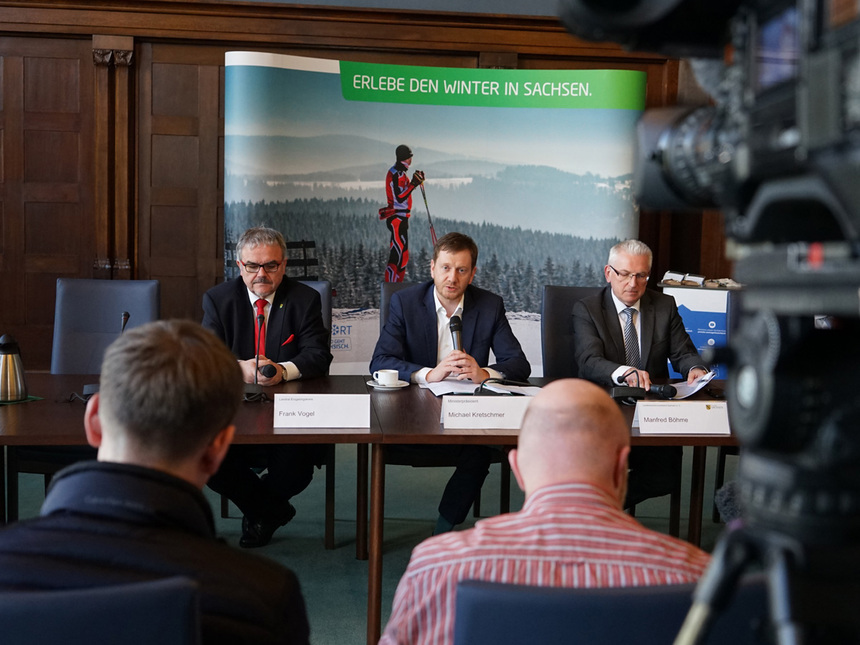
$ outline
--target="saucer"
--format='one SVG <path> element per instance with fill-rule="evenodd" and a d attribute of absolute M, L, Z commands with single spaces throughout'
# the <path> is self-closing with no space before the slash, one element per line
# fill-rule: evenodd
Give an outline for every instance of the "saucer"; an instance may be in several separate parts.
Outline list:
<path fill-rule="evenodd" d="M 407 386 L 410 384 L 407 382 L 402 380 L 398 380 L 394 385 L 382 385 L 378 383 L 374 380 L 366 381 L 367 385 L 368 385 L 377 389 L 386 390 L 390 390 L 402 388 Z"/>

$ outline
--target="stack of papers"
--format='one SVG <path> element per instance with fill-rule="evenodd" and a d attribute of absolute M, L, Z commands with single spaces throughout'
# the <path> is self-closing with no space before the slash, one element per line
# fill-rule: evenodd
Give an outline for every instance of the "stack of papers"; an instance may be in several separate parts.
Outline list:
<path fill-rule="evenodd" d="M 676 388 L 677 394 L 672 398 L 677 400 L 686 398 L 690 396 L 701 389 L 716 376 L 716 371 L 711 371 L 695 380 L 692 384 L 689 384 L 685 381 L 671 384 Z"/>

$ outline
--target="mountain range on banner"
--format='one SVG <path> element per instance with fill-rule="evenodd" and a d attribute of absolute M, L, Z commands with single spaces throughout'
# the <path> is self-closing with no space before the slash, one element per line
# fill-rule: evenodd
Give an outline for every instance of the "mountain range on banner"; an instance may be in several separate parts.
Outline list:
<path fill-rule="evenodd" d="M 425 192 L 432 215 L 475 224 L 484 222 L 513 227 L 523 226 L 523 214 L 529 218 L 529 228 L 552 233 L 574 234 L 578 237 L 606 237 L 608 232 L 628 229 L 635 225 L 636 209 L 632 207 L 631 176 L 607 177 L 591 174 L 575 174 L 550 166 L 507 164 L 417 146 L 410 173 L 418 168 L 426 173 Z M 384 175 L 394 162 L 394 148 L 402 141 L 391 143 L 354 135 L 328 135 L 305 137 L 228 135 L 225 139 L 225 199 L 226 203 L 251 202 L 281 202 L 303 199 L 334 200 L 344 198 L 360 198 L 385 203 Z M 413 194 L 413 214 L 423 214 L 425 207 L 420 191 Z"/>

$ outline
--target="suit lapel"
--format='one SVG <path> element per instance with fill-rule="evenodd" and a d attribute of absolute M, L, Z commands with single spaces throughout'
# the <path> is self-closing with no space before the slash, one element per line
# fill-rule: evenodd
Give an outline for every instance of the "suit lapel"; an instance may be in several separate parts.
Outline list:
<path fill-rule="evenodd" d="M 266 356 L 274 361 L 279 354 L 281 344 L 289 338 L 291 330 L 285 329 L 286 320 L 285 309 L 288 288 L 286 276 L 275 294 L 271 307 L 267 323 L 266 350 Z"/>
<path fill-rule="evenodd" d="M 430 350 L 430 354 L 433 358 L 433 364 L 435 367 L 438 348 L 437 321 L 434 294 L 435 284 L 431 281 L 428 288 L 425 293 L 422 303 L 425 309 L 425 314 L 422 316 L 421 329 L 424 336 L 423 343 Z"/>
<path fill-rule="evenodd" d="M 474 347 L 473 340 L 475 334 L 479 323 L 479 318 L 480 314 L 479 309 L 476 305 L 474 296 L 471 285 L 466 290 L 464 298 L 462 319 L 463 319 L 462 339 L 464 351 L 468 353 L 470 349 Z"/>

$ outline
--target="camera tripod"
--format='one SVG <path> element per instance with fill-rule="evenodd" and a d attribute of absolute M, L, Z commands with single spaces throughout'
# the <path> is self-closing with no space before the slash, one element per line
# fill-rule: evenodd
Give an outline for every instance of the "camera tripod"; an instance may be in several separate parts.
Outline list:
<path fill-rule="evenodd" d="M 771 529 L 743 525 L 742 521 L 736 521 L 719 540 L 714 552 L 712 562 L 696 589 L 693 604 L 675 641 L 675 645 L 692 645 L 703 642 L 714 619 L 727 606 L 738 583 L 747 568 L 758 565 L 764 570 L 768 595 L 769 626 L 765 620 L 759 627 L 758 642 L 785 645 L 844 645 L 860 643 L 860 543 L 808 545 L 799 539 Z"/>

